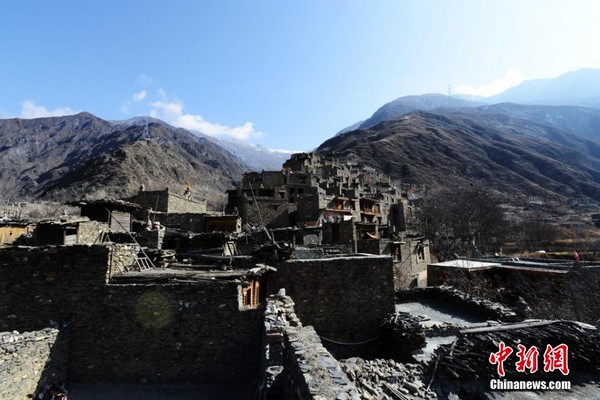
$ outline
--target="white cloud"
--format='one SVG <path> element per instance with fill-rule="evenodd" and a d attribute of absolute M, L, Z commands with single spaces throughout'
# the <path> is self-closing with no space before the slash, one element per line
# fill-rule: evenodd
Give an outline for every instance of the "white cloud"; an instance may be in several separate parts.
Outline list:
<path fill-rule="evenodd" d="M 147 96 L 148 92 L 145 90 L 140 90 L 142 91 L 133 94 L 133 98 L 135 102 L 143 101 Z"/>
<path fill-rule="evenodd" d="M 268 148 L 267 151 L 271 153 L 278 153 L 286 155 L 290 155 L 294 153 L 299 153 L 303 151 L 298 150 L 294 150 L 278 149 L 274 149 Z"/>
<path fill-rule="evenodd" d="M 167 118 L 172 119 L 176 119 L 183 114 L 183 103 L 175 101 L 173 102 L 161 101 L 157 101 L 151 104 L 155 108 L 151 111 L 158 111 L 160 116 L 161 115 Z"/>
<path fill-rule="evenodd" d="M 178 100 L 172 101 L 167 101 L 165 90 L 159 89 L 158 95 L 163 99 L 152 103 L 152 109 L 150 112 L 150 116 L 161 119 L 175 126 L 190 130 L 198 131 L 209 136 L 224 137 L 229 137 L 241 140 L 247 140 L 250 138 L 262 137 L 264 133 L 256 130 L 251 121 L 237 127 L 231 127 L 222 124 L 206 121 L 200 114 L 189 114 L 184 112 L 184 103 Z"/>
<path fill-rule="evenodd" d="M 53 110 L 48 110 L 45 106 L 36 105 L 34 101 L 30 100 L 22 101 L 22 106 L 21 111 L 20 118 L 30 119 L 34 118 L 51 117 L 58 116 L 71 115 L 77 112 L 68 107 L 57 108 Z"/>
<path fill-rule="evenodd" d="M 481 86 L 476 87 L 466 84 L 462 84 L 457 87 L 456 92 L 463 94 L 487 97 L 500 93 L 510 88 L 518 85 L 524 81 L 524 77 L 518 69 L 510 69 L 501 77 Z"/>

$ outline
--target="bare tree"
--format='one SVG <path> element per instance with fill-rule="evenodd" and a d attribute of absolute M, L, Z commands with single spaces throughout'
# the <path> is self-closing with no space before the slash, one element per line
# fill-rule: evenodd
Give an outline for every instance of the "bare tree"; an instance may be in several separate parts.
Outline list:
<path fill-rule="evenodd" d="M 500 246 L 507 230 L 507 224 L 503 215 L 499 200 L 486 191 L 471 187 L 452 190 L 442 190 L 426 194 L 422 201 L 420 223 L 421 233 L 430 239 L 433 249 L 440 259 L 454 258 L 454 254 L 469 255 L 496 251 Z"/>

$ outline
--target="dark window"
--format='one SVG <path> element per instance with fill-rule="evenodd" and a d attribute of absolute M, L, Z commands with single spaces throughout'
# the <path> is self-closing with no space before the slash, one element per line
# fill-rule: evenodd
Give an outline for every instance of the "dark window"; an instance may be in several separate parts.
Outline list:
<path fill-rule="evenodd" d="M 340 227 L 339 223 L 335 223 L 333 224 L 332 225 L 332 242 L 339 242 L 340 240 Z"/>

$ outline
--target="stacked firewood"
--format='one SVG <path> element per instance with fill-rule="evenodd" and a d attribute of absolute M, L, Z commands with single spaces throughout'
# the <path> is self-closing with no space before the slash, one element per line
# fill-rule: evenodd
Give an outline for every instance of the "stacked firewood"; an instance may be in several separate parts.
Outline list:
<path fill-rule="evenodd" d="M 555 347 L 561 344 L 568 345 L 567 361 L 570 371 L 600 372 L 600 341 L 598 330 L 593 326 L 577 322 L 560 320 L 558 321 L 526 321 L 515 324 L 466 330 L 460 332 L 456 341 L 448 345 L 442 345 L 435 352 L 434 359 L 430 365 L 430 372 L 436 376 L 444 376 L 451 379 L 489 379 L 500 378 L 498 371 L 498 364 L 490 362 L 490 355 L 499 352 L 500 341 L 513 350 L 503 364 L 506 378 L 524 379 L 562 377 L 558 370 L 544 373 L 544 355 L 548 345 Z M 532 375 L 528 369 L 523 372 L 517 372 L 516 363 L 519 359 L 517 355 L 519 343 L 528 350 L 533 346 L 538 347 L 538 371 Z"/>
<path fill-rule="evenodd" d="M 398 313 L 388 315 L 382 322 L 381 326 L 384 340 L 392 358 L 403 360 L 403 356 L 415 350 L 420 349 L 425 346 L 426 339 L 423 326 L 419 317 L 405 312 L 396 312 Z"/>

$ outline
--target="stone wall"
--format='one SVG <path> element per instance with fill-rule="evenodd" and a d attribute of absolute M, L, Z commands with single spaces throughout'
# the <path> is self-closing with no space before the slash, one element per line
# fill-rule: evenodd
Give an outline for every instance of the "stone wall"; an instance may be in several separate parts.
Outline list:
<path fill-rule="evenodd" d="M 71 246 L 16 247 L 0 249 L 0 331 L 30 331 L 43 329 L 50 326 L 50 321 L 64 321 L 93 318 L 97 317 L 98 304 L 102 302 L 103 287 L 107 278 L 109 254 L 109 246 L 100 246 L 75 245 Z"/>
<path fill-rule="evenodd" d="M 403 241 L 394 241 L 390 242 L 390 251 L 394 259 L 394 263 L 395 285 L 396 289 L 403 289 L 418 286 L 420 287 L 427 286 L 427 271 L 430 260 L 430 253 L 428 241 L 407 239 Z"/>
<path fill-rule="evenodd" d="M 48 328 L 38 331 L 20 333 L 16 331 L 0 333 L 0 399 L 25 399 L 27 394 L 33 394 L 42 387 L 44 383 L 58 383 L 66 381 L 66 368 L 67 364 L 66 343 L 59 336 L 59 330 Z"/>
<path fill-rule="evenodd" d="M 348 221 L 332 222 L 324 222 L 322 225 L 322 244 L 350 244 L 356 242 L 356 231 L 354 227 L 354 223 L 353 219 Z"/>
<path fill-rule="evenodd" d="M 192 283 L 170 284 L 122 285 L 106 284 L 109 261 L 109 246 L 50 246 L 39 248 L 17 247 L 0 249 L 0 331 L 18 330 L 23 331 L 38 330 L 57 323 L 69 338 L 68 380 L 84 382 L 190 382 L 211 384 L 236 383 L 253 383 L 259 378 L 262 322 L 262 311 L 258 308 L 240 309 L 241 286 L 235 282 L 203 281 Z"/>
<path fill-rule="evenodd" d="M 104 313 L 106 319 L 95 324 L 94 335 L 87 337 L 83 344 L 71 349 L 71 379 L 82 381 L 112 381 L 135 382 L 143 381 L 160 383 L 175 382 L 191 382 L 209 384 L 250 383 L 258 380 L 260 365 L 262 321 L 262 308 L 251 308 L 240 310 L 238 284 L 229 282 L 200 282 L 196 283 L 161 285 L 107 285 Z"/>
<path fill-rule="evenodd" d="M 313 326 L 319 335 L 331 340 L 343 342 L 357 342 L 369 340 L 379 335 L 380 323 L 387 314 L 394 312 L 394 295 L 392 258 L 384 256 L 355 256 L 305 260 L 292 260 L 278 264 L 276 274 L 269 279 L 269 290 L 272 294 L 281 288 L 285 288 L 287 292 L 295 301 L 297 314 L 304 324 Z M 326 344 L 335 355 L 342 354 L 331 341 Z"/>
<path fill-rule="evenodd" d="M 296 211 L 296 204 L 290 204 L 286 198 L 278 198 L 274 196 L 262 196 L 248 197 L 244 195 L 237 196 L 237 205 L 243 224 L 247 223 L 254 226 L 266 226 L 270 228 L 290 227 L 290 214 Z M 260 211 L 257 211 L 257 204 Z"/>
<path fill-rule="evenodd" d="M 182 195 L 172 192 L 168 188 L 162 191 L 140 191 L 134 196 L 124 200 L 140 205 L 146 209 L 151 209 L 157 211 L 172 213 L 206 213 L 206 200 L 201 200 L 195 199 L 190 201 Z"/>
<path fill-rule="evenodd" d="M 450 304 L 454 306 L 458 309 L 467 310 L 475 314 L 487 319 L 499 320 L 505 322 L 513 322 L 520 319 L 517 314 L 510 308 L 501 304 L 482 298 L 473 296 L 451 287 L 447 286 L 436 286 L 432 287 L 413 288 L 409 290 L 401 290 L 396 293 L 396 297 L 399 302 L 422 301 L 433 301 L 442 304 Z"/>
<path fill-rule="evenodd" d="M 183 196 L 169 191 L 168 202 L 168 208 L 166 211 L 170 213 L 190 213 L 203 214 L 207 212 L 207 204 L 206 200 L 202 200 L 198 199 L 189 200 Z"/>
<path fill-rule="evenodd" d="M 276 398 L 300 400 L 321 399 L 334 399 L 356 390 L 342 370 L 340 363 L 324 348 L 320 339 L 313 327 L 303 327 L 295 312 L 293 300 L 289 296 L 278 294 L 268 297 L 265 315 L 265 345 L 264 378 L 265 386 L 260 394 L 259 398 Z M 283 312 L 284 320 L 278 319 L 279 312 Z"/>
<path fill-rule="evenodd" d="M 145 209 L 151 209 L 157 211 L 167 212 L 168 208 L 168 193 L 169 195 L 168 188 L 162 191 L 158 190 L 154 191 L 139 191 L 136 195 L 131 197 L 124 200 L 137 204 L 141 206 Z"/>
<path fill-rule="evenodd" d="M 110 262 L 109 277 L 117 274 L 121 274 L 127 271 L 138 268 L 136 262 L 140 250 L 140 246 L 133 244 L 114 244 L 108 248 L 110 248 Z"/>
<path fill-rule="evenodd" d="M 319 227 L 318 229 L 313 228 L 311 229 L 302 229 L 302 243 L 306 246 L 313 247 L 320 246 L 322 242 L 323 234 L 322 236 L 322 231 Z"/>
<path fill-rule="evenodd" d="M 161 249 L 163 244 L 164 239 L 166 232 L 166 228 L 160 229 L 150 229 L 152 230 L 144 229 L 139 232 L 139 236 L 137 241 L 141 246 L 150 248 L 155 249 Z"/>
<path fill-rule="evenodd" d="M 340 364 L 323 346 L 313 327 L 287 327 L 284 339 L 284 362 L 285 384 L 284 399 L 289 400 L 311 400 L 349 398 L 348 393 L 356 389 L 343 371 Z"/>
<path fill-rule="evenodd" d="M 358 239 L 357 242 L 357 251 L 360 253 L 364 253 L 378 255 L 390 255 L 390 239 Z"/>
<path fill-rule="evenodd" d="M 91 244 L 100 243 L 99 237 L 102 232 L 108 232 L 109 230 L 108 224 L 96 221 L 88 221 L 86 222 L 79 222 L 78 227 L 77 233 L 78 237 L 77 240 L 78 244 Z"/>
<path fill-rule="evenodd" d="M 194 232 L 202 232 L 205 220 L 205 214 L 183 213 L 173 213 L 151 212 L 148 217 L 152 222 L 157 221 L 163 226 L 170 228 L 174 228 Z"/>

